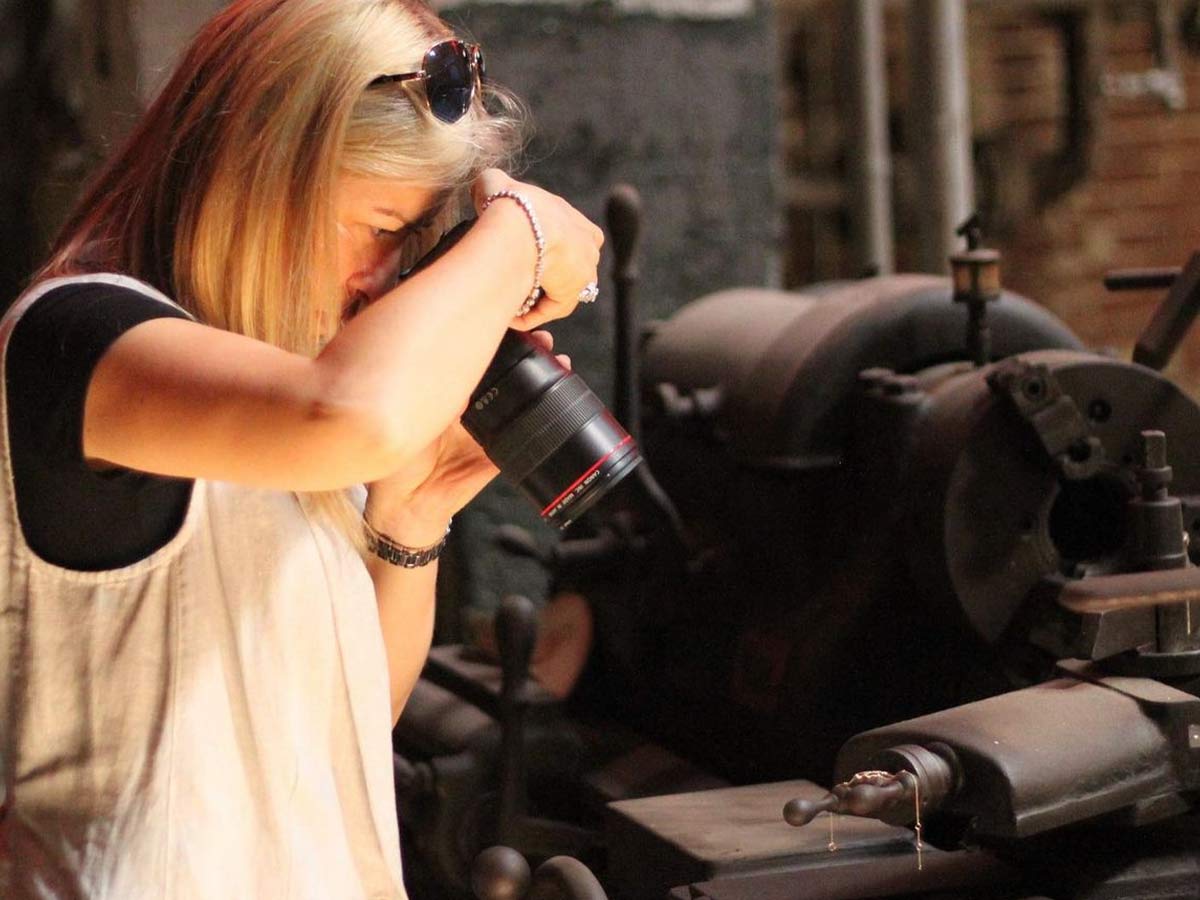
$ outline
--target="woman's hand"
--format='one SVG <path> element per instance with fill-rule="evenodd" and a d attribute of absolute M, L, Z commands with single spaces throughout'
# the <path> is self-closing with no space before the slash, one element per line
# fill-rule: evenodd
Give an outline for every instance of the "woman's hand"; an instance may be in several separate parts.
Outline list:
<path fill-rule="evenodd" d="M 423 547 L 437 542 L 443 536 L 447 522 L 491 481 L 499 471 L 461 424 L 456 421 L 432 443 L 400 470 L 368 486 L 366 517 L 373 527 L 406 546 Z M 553 349 L 553 339 L 549 332 L 537 331 L 530 335 L 548 351 Z M 557 358 L 569 369 L 570 358 L 561 354 Z"/>
<path fill-rule="evenodd" d="M 603 231 L 563 199 L 531 184 L 518 182 L 499 169 L 490 169 L 481 174 L 473 186 L 472 193 L 476 208 L 481 216 L 485 214 L 481 208 L 486 198 L 499 190 L 510 190 L 525 197 L 534 209 L 545 239 L 544 265 L 541 282 L 544 295 L 527 315 L 514 317 L 511 327 L 517 330 L 527 331 L 549 321 L 567 316 L 576 308 L 581 291 L 589 284 L 597 281 L 600 252 L 604 239 Z M 529 230 L 528 239 L 532 242 L 534 237 L 528 223 L 523 226 Z M 494 202 L 515 203 L 511 200 L 498 200 Z M 516 217 L 510 217 L 517 228 Z"/>
<path fill-rule="evenodd" d="M 455 423 L 421 454 L 403 469 L 369 485 L 366 517 L 373 527 L 406 546 L 421 547 L 434 544 L 443 536 L 447 522 L 491 481 L 499 471 L 460 424 Z"/>

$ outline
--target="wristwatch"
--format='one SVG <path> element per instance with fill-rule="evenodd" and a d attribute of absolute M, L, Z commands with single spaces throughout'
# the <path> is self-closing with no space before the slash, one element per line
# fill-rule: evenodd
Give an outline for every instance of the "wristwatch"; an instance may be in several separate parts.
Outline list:
<path fill-rule="evenodd" d="M 439 558 L 446 544 L 451 527 L 449 523 L 441 539 L 434 544 L 423 548 L 414 548 L 401 544 L 385 534 L 374 529 L 364 517 L 363 521 L 367 544 L 371 552 L 388 563 L 405 568 L 417 568 L 422 567 Z"/>

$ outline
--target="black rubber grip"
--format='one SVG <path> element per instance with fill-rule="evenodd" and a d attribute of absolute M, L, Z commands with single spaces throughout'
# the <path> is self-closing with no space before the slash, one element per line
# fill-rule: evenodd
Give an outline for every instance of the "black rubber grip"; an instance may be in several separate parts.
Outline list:
<path fill-rule="evenodd" d="M 507 426 L 490 449 L 489 456 L 511 481 L 518 483 L 522 481 L 573 435 L 597 415 L 605 412 L 605 407 L 579 375 L 572 373 L 546 392 L 527 410 Z"/>

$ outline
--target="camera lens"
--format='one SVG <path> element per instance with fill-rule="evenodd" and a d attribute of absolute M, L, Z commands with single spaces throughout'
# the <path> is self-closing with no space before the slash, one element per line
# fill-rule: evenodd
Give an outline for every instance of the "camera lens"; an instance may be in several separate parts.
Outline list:
<path fill-rule="evenodd" d="M 537 506 L 544 520 L 565 528 L 600 499 L 642 460 L 635 442 L 578 374 L 569 371 L 551 354 L 522 332 L 508 331 L 461 419 L 466 428 L 508 479 Z"/>

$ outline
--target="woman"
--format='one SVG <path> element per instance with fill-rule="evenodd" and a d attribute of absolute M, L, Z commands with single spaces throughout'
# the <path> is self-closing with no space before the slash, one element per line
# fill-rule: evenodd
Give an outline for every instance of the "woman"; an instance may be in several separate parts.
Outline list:
<path fill-rule="evenodd" d="M 480 100 L 482 57 L 416 0 L 236 0 L 202 29 L 167 87 L 80 203 L 45 268 L 3 321 L 5 464 L 0 548 L 6 556 L 0 629 L 0 758 L 4 776 L 0 845 L 0 897 L 403 897 L 388 734 L 423 664 L 431 637 L 436 559 L 452 516 L 496 471 L 456 421 L 506 328 L 532 329 L 593 296 L 601 232 L 563 201 L 498 171 L 517 129 L 511 117 L 488 115 Z M 460 215 L 464 201 L 479 219 L 454 249 L 397 286 L 397 272 Z"/>

